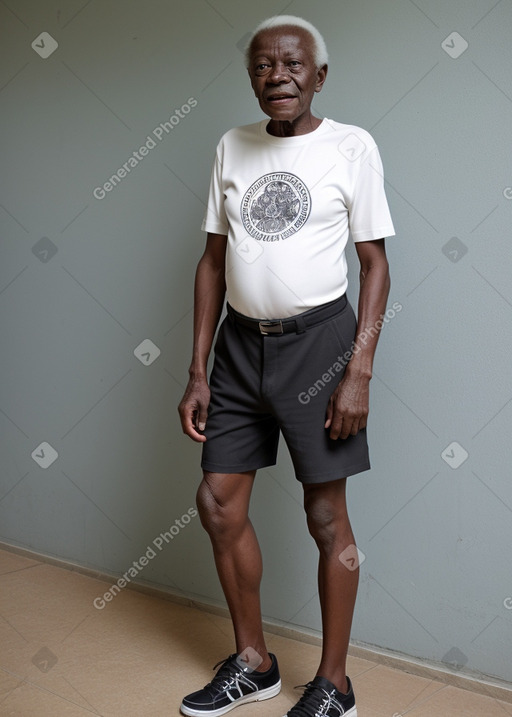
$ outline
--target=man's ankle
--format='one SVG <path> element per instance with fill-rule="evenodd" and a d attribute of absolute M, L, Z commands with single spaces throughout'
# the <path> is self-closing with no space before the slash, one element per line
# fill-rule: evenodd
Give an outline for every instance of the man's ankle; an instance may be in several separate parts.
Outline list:
<path fill-rule="evenodd" d="M 328 680 L 335 686 L 337 690 L 343 694 L 347 694 L 349 689 L 347 680 L 346 675 L 342 676 L 338 674 L 330 674 L 324 670 L 317 673 L 317 676 L 320 676 Z"/>
<path fill-rule="evenodd" d="M 269 655 L 270 654 L 266 653 L 266 657 L 263 660 L 263 661 L 258 667 L 256 671 L 260 672 L 264 672 L 268 670 L 272 665 L 272 660 Z"/>

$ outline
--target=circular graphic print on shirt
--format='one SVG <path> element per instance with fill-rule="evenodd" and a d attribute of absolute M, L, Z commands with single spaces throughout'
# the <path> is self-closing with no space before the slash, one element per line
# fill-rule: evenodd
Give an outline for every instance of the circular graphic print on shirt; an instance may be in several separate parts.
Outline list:
<path fill-rule="evenodd" d="M 308 189 L 302 180 L 290 173 L 269 173 L 256 180 L 246 192 L 241 202 L 241 215 L 243 226 L 250 236 L 258 240 L 267 241 L 275 241 L 289 237 L 298 231 L 305 223 L 309 216 L 311 208 L 311 197 Z"/>

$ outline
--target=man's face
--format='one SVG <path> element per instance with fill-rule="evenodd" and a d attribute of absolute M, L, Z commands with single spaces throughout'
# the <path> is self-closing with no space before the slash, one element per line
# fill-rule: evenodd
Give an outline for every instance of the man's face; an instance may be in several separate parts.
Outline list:
<path fill-rule="evenodd" d="M 253 89 L 263 112 L 277 122 L 294 122 L 303 117 L 308 119 L 311 115 L 310 108 L 314 93 L 320 91 L 326 76 L 327 67 L 318 70 L 315 64 L 313 39 L 307 31 L 298 27 L 280 27 L 273 29 L 267 29 L 258 34 L 252 43 L 250 56 L 249 73 Z"/>

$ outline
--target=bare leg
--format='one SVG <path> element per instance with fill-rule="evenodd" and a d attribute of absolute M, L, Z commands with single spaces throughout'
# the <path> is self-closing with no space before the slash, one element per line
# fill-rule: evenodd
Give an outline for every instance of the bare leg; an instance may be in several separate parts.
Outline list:
<path fill-rule="evenodd" d="M 347 692 L 346 669 L 346 660 L 359 577 L 359 569 L 350 570 L 340 561 L 339 556 L 347 547 L 355 543 L 347 511 L 345 490 L 346 486 L 346 478 L 314 485 L 304 485 L 304 498 L 309 530 L 316 542 L 320 552 L 318 574 L 319 592 L 322 615 L 323 643 L 321 662 L 317 674 L 329 680 L 342 692 Z"/>
<path fill-rule="evenodd" d="M 236 474 L 221 474 L 205 472 L 197 494 L 197 503 L 202 524 L 210 536 L 217 570 L 230 612 L 235 633 L 236 651 L 239 654 L 249 646 L 253 649 L 264 659 L 257 669 L 262 672 L 270 667 L 271 661 L 264 641 L 262 623 L 259 591 L 262 574 L 262 562 L 261 553 L 254 529 L 248 517 L 249 502 L 255 475 L 255 471 Z"/>

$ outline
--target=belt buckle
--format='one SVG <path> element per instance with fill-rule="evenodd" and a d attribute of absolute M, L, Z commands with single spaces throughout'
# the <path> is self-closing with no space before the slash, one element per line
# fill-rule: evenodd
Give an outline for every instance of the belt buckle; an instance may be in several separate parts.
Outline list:
<path fill-rule="evenodd" d="M 264 321 L 259 321 L 259 327 L 260 333 L 263 335 L 275 334 L 280 335 L 284 333 L 282 322 L 282 320 L 268 320 Z"/>

